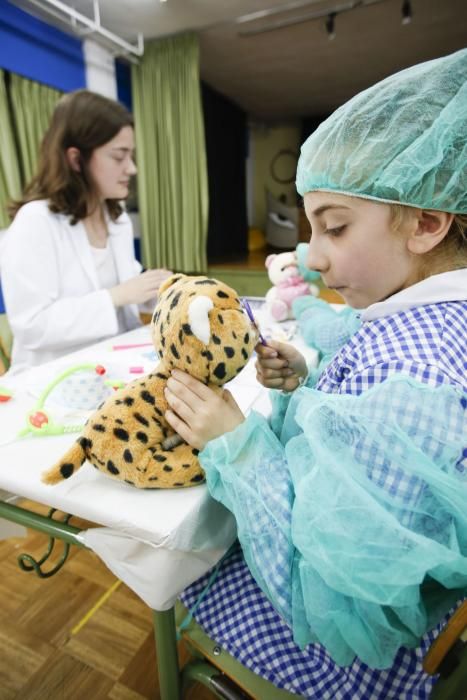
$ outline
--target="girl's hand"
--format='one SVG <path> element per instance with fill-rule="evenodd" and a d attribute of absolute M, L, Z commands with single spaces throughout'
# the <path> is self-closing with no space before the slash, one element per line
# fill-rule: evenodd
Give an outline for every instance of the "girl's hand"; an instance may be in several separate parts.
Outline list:
<path fill-rule="evenodd" d="M 160 285 L 173 273 L 164 269 L 150 269 L 114 287 L 109 290 L 115 307 L 117 307 L 129 304 L 142 304 L 156 298 Z"/>
<path fill-rule="evenodd" d="M 173 370 L 165 391 L 165 397 L 170 407 L 165 414 L 165 418 L 172 428 L 192 447 L 202 450 L 207 442 L 233 430 L 244 421 L 244 416 L 230 392 L 224 389 L 217 393 L 202 383 L 185 373 L 178 370 Z"/>
<path fill-rule="evenodd" d="M 302 354 L 291 345 L 271 340 L 265 345 L 258 343 L 255 348 L 257 355 L 257 360 L 255 365 L 257 372 L 257 379 L 261 384 L 267 388 L 278 389 L 285 391 L 293 391 L 301 384 L 301 380 L 305 379 L 308 373 L 307 365 L 305 359 Z"/>

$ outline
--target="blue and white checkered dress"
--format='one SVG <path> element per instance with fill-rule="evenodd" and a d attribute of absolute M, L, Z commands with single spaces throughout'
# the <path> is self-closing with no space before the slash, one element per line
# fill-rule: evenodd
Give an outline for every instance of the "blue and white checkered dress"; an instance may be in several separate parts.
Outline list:
<path fill-rule="evenodd" d="M 338 666 L 320 644 L 309 644 L 303 651 L 294 643 L 291 630 L 275 610 L 251 575 L 238 548 L 223 563 L 213 584 L 197 608 L 195 616 L 208 635 L 245 666 L 279 687 L 303 697 L 336 700 L 428 700 L 435 680 L 423 673 L 421 660 L 444 623 L 424 635 L 418 649 L 399 649 L 393 667 L 385 670 L 373 670 L 356 658 L 350 666 Z M 319 378 L 316 388 L 326 393 L 359 395 L 394 374 L 404 374 L 422 383 L 435 387 L 446 384 L 467 390 L 467 302 L 445 302 L 423 306 L 362 323 L 360 328 L 341 349 Z M 182 597 L 185 606 L 192 607 L 206 585 L 209 574 L 187 588 Z"/>

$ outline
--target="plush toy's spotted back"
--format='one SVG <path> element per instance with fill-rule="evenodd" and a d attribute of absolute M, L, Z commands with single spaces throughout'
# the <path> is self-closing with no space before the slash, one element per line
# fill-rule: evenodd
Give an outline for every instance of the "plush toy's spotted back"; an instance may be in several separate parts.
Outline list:
<path fill-rule="evenodd" d="M 202 482 L 204 476 L 197 457 L 198 451 L 183 443 L 170 447 L 168 441 L 175 434 L 164 418 L 167 405 L 164 395 L 164 389 L 171 370 L 178 367 L 207 384 L 220 386 L 235 377 L 246 364 L 257 341 L 257 334 L 243 311 L 236 292 L 223 283 L 209 278 L 174 275 L 161 286 L 159 300 L 152 318 L 152 333 L 155 348 L 160 358 L 159 364 L 151 374 L 132 382 L 112 395 L 89 419 L 82 434 L 64 457 L 42 477 L 45 483 L 53 484 L 71 477 L 87 459 L 98 469 L 110 476 L 141 488 L 170 488 L 190 486 Z"/>

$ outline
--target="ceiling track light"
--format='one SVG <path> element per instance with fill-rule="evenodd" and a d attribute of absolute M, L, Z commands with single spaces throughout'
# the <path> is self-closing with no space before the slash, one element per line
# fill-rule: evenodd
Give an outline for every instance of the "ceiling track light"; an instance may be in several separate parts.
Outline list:
<path fill-rule="evenodd" d="M 402 19 L 401 21 L 402 25 L 406 25 L 411 23 L 412 19 L 412 11 L 411 4 L 410 0 L 403 0 L 401 14 L 402 12 Z"/>
<path fill-rule="evenodd" d="M 346 12 L 372 5 L 388 2 L 388 0 L 336 0 L 336 6 L 326 9 L 318 9 L 296 15 L 290 17 L 274 19 L 265 25 L 259 26 L 254 26 L 250 29 L 242 29 L 236 34 L 240 37 L 249 37 L 268 32 L 275 31 L 314 20 L 329 18 L 330 15 L 342 14 Z M 265 19 L 272 15 L 280 15 L 280 13 L 288 12 L 293 9 L 297 9 L 305 6 L 323 2 L 323 0 L 296 0 L 285 5 L 279 5 L 269 9 L 244 15 L 236 19 L 235 23 L 245 26 L 249 23 L 255 24 L 258 20 Z"/>
<path fill-rule="evenodd" d="M 335 12 L 331 12 L 327 17 L 325 23 L 326 30 L 328 35 L 328 39 L 331 40 L 335 39 L 336 34 L 335 33 L 335 19 L 337 15 L 337 13 Z"/>
<path fill-rule="evenodd" d="M 253 27 L 249 29 L 243 29 L 237 32 L 237 36 L 245 38 L 283 29 L 299 24 L 316 20 L 325 20 L 325 25 L 329 40 L 335 38 L 335 20 L 338 15 L 354 10 L 382 3 L 389 0 L 335 0 L 336 4 L 331 8 L 314 10 L 282 18 L 274 19 L 267 24 L 257 26 L 257 21 L 273 16 L 318 3 L 322 4 L 323 0 L 293 0 L 285 4 L 240 16 L 233 21 L 243 26 L 253 23 Z M 401 8 L 402 18 L 402 24 L 409 24 L 412 19 L 412 9 L 410 0 L 403 0 Z"/>

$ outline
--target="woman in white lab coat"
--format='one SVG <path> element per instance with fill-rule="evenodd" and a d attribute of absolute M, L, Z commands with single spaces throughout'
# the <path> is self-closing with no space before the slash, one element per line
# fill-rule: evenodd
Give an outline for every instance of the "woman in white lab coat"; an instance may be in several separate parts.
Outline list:
<path fill-rule="evenodd" d="M 154 298 L 161 283 L 171 273 L 166 270 L 148 270 L 143 273 L 134 255 L 132 225 L 120 202 L 128 196 L 130 177 L 135 174 L 133 118 L 123 105 L 86 90 L 80 90 L 65 96 L 59 101 L 42 144 L 37 174 L 26 189 L 23 198 L 12 206 L 13 221 L 6 235 L 2 253 L 1 277 L 8 319 L 13 332 L 12 370 L 17 371 L 55 358 L 91 343 L 136 327 L 140 323 L 137 305 Z"/>

